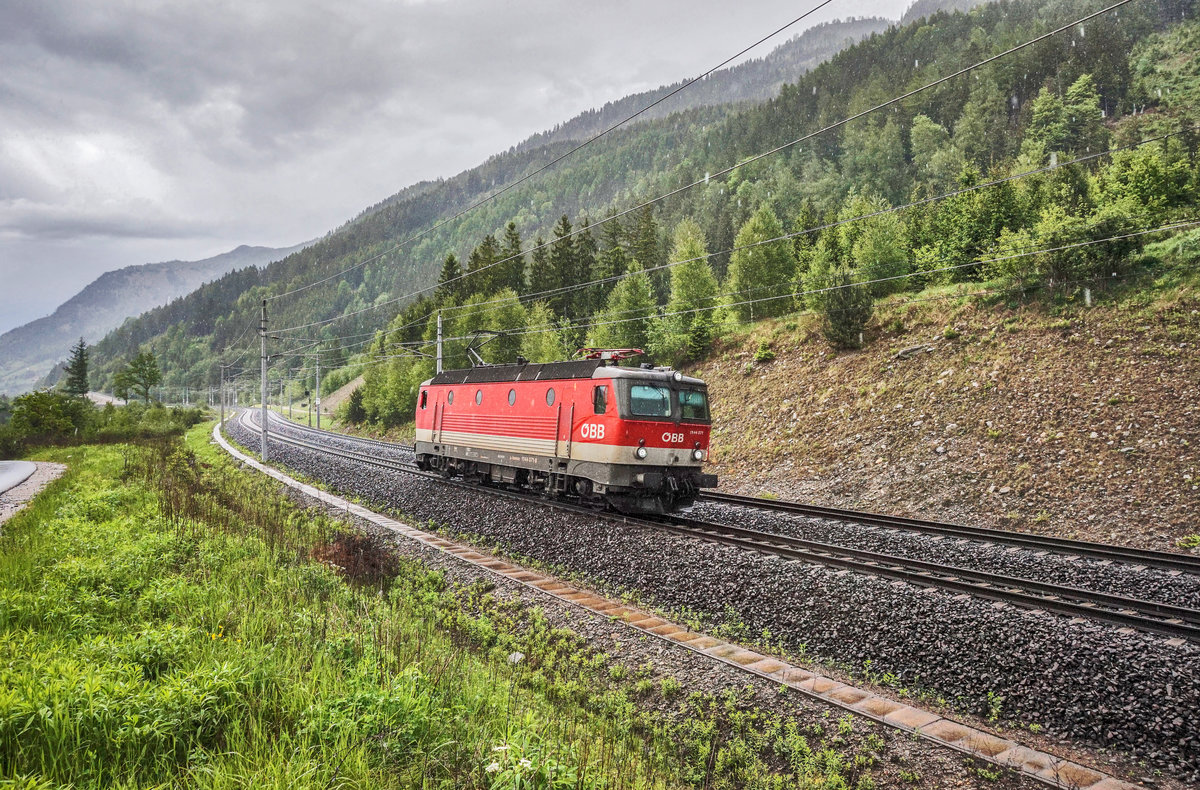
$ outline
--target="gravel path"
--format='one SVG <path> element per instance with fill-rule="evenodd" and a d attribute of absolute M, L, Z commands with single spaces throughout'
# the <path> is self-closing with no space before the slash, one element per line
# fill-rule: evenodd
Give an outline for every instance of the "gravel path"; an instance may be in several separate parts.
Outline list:
<path fill-rule="evenodd" d="M 1115 748 L 1194 783 L 1200 778 L 1200 646 L 1139 633 L 1125 633 L 1101 624 L 1006 607 L 975 599 L 753 553 L 498 498 L 275 443 L 273 459 L 336 488 L 407 514 L 418 522 L 446 523 L 502 545 L 510 553 L 565 568 L 617 590 L 633 589 L 664 609 L 684 609 L 719 617 L 731 606 L 752 637 L 766 631 L 792 649 L 854 670 L 868 664 L 876 676 L 891 674 L 899 685 L 927 690 L 966 711 L 1044 726 L 1054 733 L 1098 746 Z M 233 423 L 229 432 L 242 442 L 253 437 Z"/>
<path fill-rule="evenodd" d="M 36 471 L 22 483 L 0 494 L 0 525 L 5 522 L 19 511 L 43 489 L 50 483 L 62 475 L 68 469 L 65 465 L 47 462 L 38 462 Z"/>

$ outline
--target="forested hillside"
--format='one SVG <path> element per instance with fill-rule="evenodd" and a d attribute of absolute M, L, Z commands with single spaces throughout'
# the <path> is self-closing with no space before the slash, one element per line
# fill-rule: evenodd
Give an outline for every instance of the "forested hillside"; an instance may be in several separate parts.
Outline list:
<path fill-rule="evenodd" d="M 441 308 L 450 338 L 464 338 L 476 328 L 519 331 L 484 348 L 489 359 L 558 357 L 580 342 L 648 346 L 659 360 L 679 362 L 702 357 L 714 337 L 730 325 L 800 309 L 870 317 L 870 300 L 948 282 L 994 280 L 1006 288 L 1078 288 L 1125 264 L 1154 228 L 1192 216 L 1197 192 L 1196 137 L 1184 128 L 1195 121 L 1196 43 L 1193 2 L 1133 2 L 847 124 L 796 142 L 851 115 L 984 60 L 1104 6 L 1100 2 L 1005 2 L 930 17 L 872 36 L 789 84 L 773 100 L 734 112 L 720 107 L 694 109 L 620 130 L 455 221 L 427 230 L 435 223 L 569 150 L 569 142 L 513 151 L 446 182 L 421 186 L 368 212 L 307 250 L 263 271 L 239 272 L 124 327 L 98 345 L 96 356 L 103 377 L 143 344 L 157 352 L 171 383 L 198 387 L 217 381 L 219 361 L 232 361 L 255 341 L 259 299 L 331 276 L 330 280 L 271 303 L 271 328 L 287 341 L 273 341 L 272 380 L 287 371 L 298 387 L 311 387 L 312 340 L 319 341 L 323 367 L 370 360 L 361 405 L 366 419 L 390 425 L 410 412 L 413 387 L 432 363 L 410 353 L 432 337 L 432 315 Z M 448 343 L 449 364 L 465 364 L 462 339 Z M 404 297 L 440 281 L 442 285 L 417 301 Z M 834 340 L 851 346 L 861 338 L 851 330 Z M 891 208 L 924 198 L 930 201 L 899 212 Z M 391 318 L 386 336 L 370 337 Z"/>

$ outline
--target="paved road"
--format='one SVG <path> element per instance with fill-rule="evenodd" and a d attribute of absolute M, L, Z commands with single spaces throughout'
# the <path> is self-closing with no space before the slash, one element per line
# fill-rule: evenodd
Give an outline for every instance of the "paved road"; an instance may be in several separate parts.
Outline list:
<path fill-rule="evenodd" d="M 7 491 L 25 481 L 36 471 L 36 466 L 33 462 L 21 461 L 0 461 L 0 493 Z"/>

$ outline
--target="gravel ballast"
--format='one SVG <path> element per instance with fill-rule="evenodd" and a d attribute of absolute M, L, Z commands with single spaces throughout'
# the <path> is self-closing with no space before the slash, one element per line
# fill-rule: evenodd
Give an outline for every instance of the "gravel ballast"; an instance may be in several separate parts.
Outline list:
<path fill-rule="evenodd" d="M 961 540 L 855 523 L 808 517 L 722 503 L 701 502 L 687 513 L 691 517 L 819 542 L 1010 576 L 1186 607 L 1200 609 L 1200 576 L 1086 558 L 1031 551 L 1002 544 L 971 540 Z"/>
<path fill-rule="evenodd" d="M 1028 611 L 861 575 L 742 551 L 646 529 L 559 511 L 533 503 L 515 502 L 273 442 L 271 459 L 342 491 L 422 520 L 447 525 L 501 544 L 508 552 L 569 569 L 614 590 L 635 590 L 661 608 L 693 611 L 719 617 L 732 607 L 752 638 L 766 631 L 789 648 L 855 670 L 869 662 L 873 676 L 892 675 L 900 686 L 926 690 L 967 711 L 1045 727 L 1055 733 L 1099 746 L 1115 748 L 1188 781 L 1200 781 L 1200 645 L 1171 643 L 1153 635 L 1123 632 L 1101 624 Z M 255 447 L 257 435 L 232 422 L 227 430 L 238 440 Z"/>

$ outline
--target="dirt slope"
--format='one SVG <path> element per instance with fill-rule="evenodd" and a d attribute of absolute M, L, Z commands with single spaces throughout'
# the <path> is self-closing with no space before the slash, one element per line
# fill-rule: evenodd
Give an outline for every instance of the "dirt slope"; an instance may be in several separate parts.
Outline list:
<path fill-rule="evenodd" d="M 1058 304 L 979 304 L 946 293 L 917 302 L 901 296 L 878 308 L 865 351 L 834 355 L 822 339 L 816 319 L 808 316 L 764 324 L 726 344 L 711 360 L 693 370 L 711 384 L 714 419 L 713 465 L 725 489 L 847 507 L 1168 549 L 1200 531 L 1200 294 L 1194 274 L 1181 281 L 1166 279 L 1104 296 L 1090 309 L 1076 300 Z M 753 363 L 754 353 L 764 339 L 777 356 L 773 362 Z"/>

